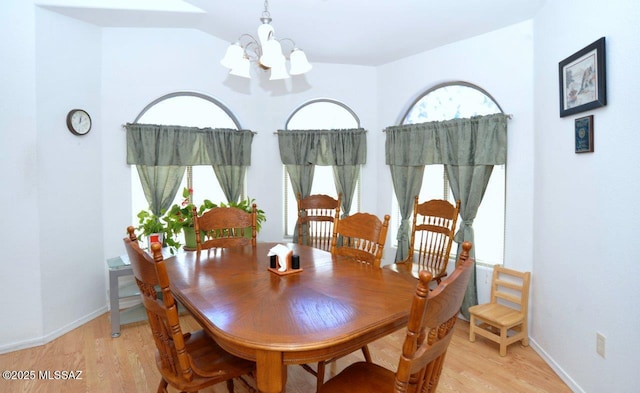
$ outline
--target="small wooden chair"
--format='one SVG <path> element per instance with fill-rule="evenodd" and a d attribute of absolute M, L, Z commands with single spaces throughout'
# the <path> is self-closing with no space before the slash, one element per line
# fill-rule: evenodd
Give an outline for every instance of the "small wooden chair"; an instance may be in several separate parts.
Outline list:
<path fill-rule="evenodd" d="M 424 269 L 420 274 L 415 294 L 411 305 L 406 335 L 396 373 L 374 363 L 358 362 L 349 366 L 322 386 L 318 393 L 357 393 L 390 392 L 400 393 L 409 392 L 434 393 L 437 388 L 448 346 L 453 336 L 455 325 L 474 263 L 468 255 L 472 245 L 466 241 L 454 272 L 433 290 L 429 290 L 429 285 L 433 275 Z"/>
<path fill-rule="evenodd" d="M 250 213 L 235 207 L 215 207 L 198 216 L 196 208 L 193 208 L 193 213 L 194 227 L 196 238 L 196 249 L 199 253 L 202 249 L 219 248 L 248 245 L 256 246 L 257 222 L 257 208 L 255 202 L 252 206 L 252 212 Z"/>
<path fill-rule="evenodd" d="M 446 200 L 435 199 L 419 203 L 416 195 L 414 202 L 412 230 L 410 240 L 409 254 L 405 260 L 388 266 L 394 270 L 411 274 L 417 278 L 420 271 L 427 269 L 432 275 L 438 285 L 447 274 L 447 267 L 455 233 L 456 225 L 460 208 L 460 201 L 458 200 L 455 206 Z"/>
<path fill-rule="evenodd" d="M 333 230 L 333 225 L 336 218 L 339 218 L 341 206 L 341 193 L 336 200 L 328 195 L 316 194 L 301 199 L 300 194 L 297 194 L 298 216 L 297 222 L 298 228 L 298 244 L 301 244 L 329 251 L 331 247 L 331 242 Z"/>
<path fill-rule="evenodd" d="M 473 306 L 469 308 L 470 320 L 469 338 L 471 342 L 475 341 L 476 334 L 500 344 L 500 356 L 507 356 L 507 346 L 520 340 L 523 346 L 528 346 L 528 303 L 530 279 L 530 272 L 521 272 L 495 265 L 492 280 L 490 303 Z"/>
<path fill-rule="evenodd" d="M 347 256 L 357 261 L 370 264 L 378 268 L 381 266 L 381 261 L 387 233 L 390 216 L 385 214 L 383 222 L 373 214 L 359 212 L 341 219 L 336 218 L 334 222 L 334 228 L 332 236 L 331 249 L 332 254 Z"/>
<path fill-rule="evenodd" d="M 234 387 L 233 379 L 238 377 L 250 391 L 256 392 L 241 376 L 255 373 L 255 363 L 233 356 L 224 350 L 202 330 L 183 334 L 180 325 L 177 304 L 170 289 L 170 283 L 159 243 L 152 243 L 151 248 L 153 257 L 140 248 L 134 230 L 134 226 L 127 227 L 129 236 L 123 239 L 125 246 L 148 318 L 156 346 L 156 363 L 161 375 L 161 380 L 157 391 L 167 393 L 168 384 L 180 391 L 194 392 L 221 382 L 226 382 L 228 392 L 233 393 Z"/>

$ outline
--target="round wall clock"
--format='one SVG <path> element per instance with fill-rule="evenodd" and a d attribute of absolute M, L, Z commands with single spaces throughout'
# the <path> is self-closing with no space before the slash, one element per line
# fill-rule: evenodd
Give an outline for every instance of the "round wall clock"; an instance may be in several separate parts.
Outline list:
<path fill-rule="evenodd" d="M 91 129 L 92 122 L 90 117 L 88 113 L 84 110 L 80 109 L 72 109 L 68 114 L 66 120 L 67 126 L 70 132 L 76 135 L 86 135 Z"/>

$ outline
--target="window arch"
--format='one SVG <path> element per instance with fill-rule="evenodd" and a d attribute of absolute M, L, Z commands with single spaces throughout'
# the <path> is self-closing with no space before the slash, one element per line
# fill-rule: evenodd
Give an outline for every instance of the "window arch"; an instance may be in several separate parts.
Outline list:
<path fill-rule="evenodd" d="M 217 128 L 232 128 L 241 129 L 240 123 L 230 109 L 220 101 L 203 93 L 185 91 L 183 92 L 176 92 L 167 94 L 156 99 L 147 105 L 138 115 L 133 123 L 151 123 L 147 120 L 159 119 L 160 123 L 152 123 L 154 124 L 175 125 L 199 127 L 212 127 L 213 122 Z M 179 121 L 179 123 L 171 123 L 171 121 Z"/>
<path fill-rule="evenodd" d="M 466 82 L 449 82 L 434 86 L 418 96 L 405 112 L 399 124 L 412 124 L 430 121 L 439 121 L 446 120 L 498 113 L 503 113 L 502 109 L 489 93 L 477 86 Z"/>
<path fill-rule="evenodd" d="M 478 86 L 465 82 L 451 82 L 437 85 L 427 90 L 416 98 L 399 120 L 399 124 L 411 124 L 435 121 L 440 121 L 499 113 L 503 113 L 502 109 L 490 94 Z M 504 246 L 505 184 L 506 172 L 505 165 L 495 165 L 488 186 L 474 222 L 474 230 L 477 247 L 474 245 L 477 262 L 489 264 L 503 264 Z M 425 168 L 419 199 L 421 201 L 433 199 L 445 199 L 454 203 L 453 197 L 443 165 L 430 165 Z M 393 202 L 392 227 L 392 239 L 396 239 L 400 220 L 400 214 L 396 199 L 392 198 Z"/>
<path fill-rule="evenodd" d="M 167 94 L 152 101 L 139 113 L 133 123 L 183 126 L 188 127 L 242 129 L 239 121 L 227 106 L 214 98 L 204 94 L 195 92 L 182 91 Z M 193 198 L 194 204 L 200 205 L 205 198 L 214 201 L 226 201 L 226 197 L 215 175 L 211 166 L 188 166 L 179 189 L 190 188 L 194 189 Z M 137 222 L 137 212 L 148 208 L 137 171 L 132 167 L 131 177 L 133 222 Z M 180 190 L 172 203 L 180 203 L 183 198 Z"/>
<path fill-rule="evenodd" d="M 325 129 L 356 128 L 360 128 L 360 120 L 354 111 L 345 104 L 339 101 L 328 98 L 319 98 L 305 102 L 293 111 L 288 117 L 285 124 L 285 130 L 290 129 Z"/>
<path fill-rule="evenodd" d="M 292 111 L 285 123 L 285 130 L 301 130 L 310 129 L 314 130 L 325 129 L 349 129 L 360 128 L 360 120 L 354 111 L 342 102 L 328 98 L 317 98 L 304 103 Z M 296 197 L 291 189 L 289 177 L 283 165 L 284 187 L 284 237 L 292 236 L 297 216 L 297 206 Z M 334 183 L 332 166 L 316 166 L 314 176 L 312 188 L 312 194 L 323 194 L 338 197 Z M 360 204 L 360 181 L 358 181 L 351 208 L 350 214 L 359 210 Z"/>

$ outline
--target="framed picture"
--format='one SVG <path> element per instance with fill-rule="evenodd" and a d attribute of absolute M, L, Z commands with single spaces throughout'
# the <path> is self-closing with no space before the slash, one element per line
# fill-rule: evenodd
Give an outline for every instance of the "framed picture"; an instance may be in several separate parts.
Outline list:
<path fill-rule="evenodd" d="M 560 117 L 582 112 L 606 105 L 605 37 L 602 37 L 559 63 Z"/>
<path fill-rule="evenodd" d="M 593 115 L 587 116 L 575 119 L 575 153 L 594 152 L 593 121 Z"/>

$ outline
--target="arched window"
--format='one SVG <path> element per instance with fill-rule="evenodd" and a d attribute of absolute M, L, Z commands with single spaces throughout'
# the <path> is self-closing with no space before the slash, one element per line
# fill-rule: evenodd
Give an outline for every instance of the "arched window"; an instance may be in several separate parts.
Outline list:
<path fill-rule="evenodd" d="M 414 101 L 402 118 L 401 124 L 411 124 L 435 121 L 441 121 L 503 112 L 494 99 L 486 92 L 480 88 L 471 84 L 460 82 L 438 85 L 428 90 Z M 476 261 L 480 263 L 493 264 L 503 264 L 504 246 L 505 177 L 505 165 L 495 165 L 489 183 L 473 225 L 476 243 L 475 248 Z M 428 165 L 425 169 L 419 199 L 421 201 L 433 199 L 445 199 L 455 203 L 449 185 L 443 165 Z M 392 238 L 395 242 L 400 221 L 400 215 L 395 196 L 393 200 L 392 229 Z M 456 251 L 455 246 L 452 251 Z"/>
<path fill-rule="evenodd" d="M 176 92 L 161 97 L 148 104 L 135 119 L 134 123 L 139 123 L 163 125 L 174 125 L 192 127 L 200 127 L 240 129 L 240 124 L 230 110 L 220 102 L 213 98 L 203 94 L 192 92 Z M 188 166 L 174 203 L 180 203 L 183 199 L 181 190 L 188 187 L 193 189 L 193 201 L 198 207 L 206 198 L 215 202 L 225 202 L 226 198 L 211 166 Z M 144 195 L 137 170 L 132 165 L 132 202 L 133 222 L 137 222 L 136 213 L 149 207 Z"/>
<path fill-rule="evenodd" d="M 356 114 L 346 105 L 336 100 L 323 98 L 309 101 L 295 109 L 288 118 L 285 124 L 285 130 L 353 129 L 360 127 L 360 121 Z M 297 202 L 290 185 L 289 177 L 283 165 L 284 181 L 284 222 L 285 236 L 292 236 L 297 216 Z M 311 194 L 325 194 L 330 196 L 337 197 L 332 166 L 315 166 L 312 188 Z M 358 180 L 350 214 L 359 210 L 360 202 L 360 187 Z"/>

